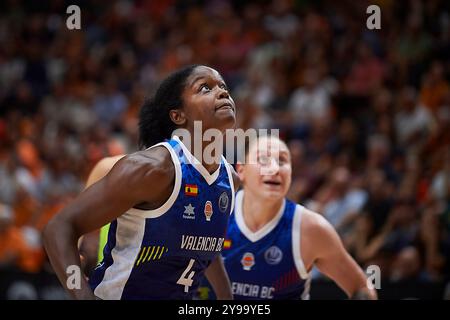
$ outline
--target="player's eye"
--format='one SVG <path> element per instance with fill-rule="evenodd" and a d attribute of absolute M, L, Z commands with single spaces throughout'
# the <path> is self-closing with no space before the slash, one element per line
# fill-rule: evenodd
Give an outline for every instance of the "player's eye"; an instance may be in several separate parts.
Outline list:
<path fill-rule="evenodd" d="M 204 84 L 202 84 L 199 89 L 199 92 L 204 93 L 206 93 L 212 90 L 211 89 L 206 83 Z"/>
<path fill-rule="evenodd" d="M 227 88 L 226 84 L 222 83 L 221 85 L 220 83 L 220 88 L 224 89 L 224 90 L 228 91 L 228 86 Z"/>
<path fill-rule="evenodd" d="M 259 156 L 258 157 L 258 163 L 261 165 L 265 166 L 269 165 L 271 161 L 270 157 L 262 155 L 261 155 Z"/>
<path fill-rule="evenodd" d="M 289 163 L 289 159 L 285 156 L 281 156 L 279 159 L 279 165 L 289 164 L 287 163 Z"/>

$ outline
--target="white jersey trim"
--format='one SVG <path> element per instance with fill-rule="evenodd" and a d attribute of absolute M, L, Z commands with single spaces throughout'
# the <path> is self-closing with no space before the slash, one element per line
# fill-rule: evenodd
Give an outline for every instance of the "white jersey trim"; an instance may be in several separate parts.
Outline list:
<path fill-rule="evenodd" d="M 307 278 L 304 285 L 304 289 L 301 295 L 301 300 L 310 300 L 310 289 L 312 277 L 308 277 L 308 280 Z"/>
<path fill-rule="evenodd" d="M 156 209 L 148 210 L 144 210 L 135 208 L 131 208 L 126 212 L 145 218 L 157 218 L 161 216 L 169 210 L 175 202 L 178 197 L 179 193 L 181 187 L 182 177 L 181 165 L 178 157 L 172 147 L 167 142 L 163 142 L 155 145 L 150 148 L 153 148 L 159 146 L 163 146 L 170 152 L 173 164 L 175 168 L 175 180 L 174 187 L 170 196 L 163 205 Z"/>
<path fill-rule="evenodd" d="M 306 280 L 310 277 L 304 265 L 301 254 L 301 223 L 302 211 L 304 210 L 304 206 L 296 205 L 293 222 L 292 229 L 292 241 L 293 241 L 292 245 L 294 261 L 298 272 L 301 278 Z"/>
<path fill-rule="evenodd" d="M 231 189 L 232 197 L 231 201 L 230 214 L 230 216 L 234 209 L 235 199 L 235 191 L 233 177 L 230 166 L 232 165 L 228 163 L 227 163 L 225 159 L 226 158 L 223 158 L 224 164 L 225 162 L 225 166 L 229 179 L 229 181 Z"/>
<path fill-rule="evenodd" d="M 112 265 L 107 268 L 105 272 L 102 280 L 94 290 L 94 295 L 104 300 L 117 300 L 121 299 L 125 286 L 132 272 L 135 260 L 139 253 L 145 230 L 145 222 L 144 218 L 126 213 L 117 218 L 116 240 L 116 244 L 111 253 L 113 261 Z"/>
<path fill-rule="evenodd" d="M 247 226 L 244 219 L 243 214 L 243 202 L 244 190 L 240 190 L 236 195 L 236 199 L 235 214 L 236 223 L 242 234 L 252 242 L 258 241 L 267 235 L 276 227 L 283 215 L 285 207 L 286 202 L 284 198 L 280 208 L 275 217 L 260 229 L 256 232 L 252 232 Z"/>
<path fill-rule="evenodd" d="M 189 164 L 193 165 L 196 170 L 201 174 L 208 184 L 208 185 L 212 185 L 217 179 L 219 175 L 221 166 L 223 164 L 219 164 L 218 168 L 211 175 L 208 171 L 194 155 L 190 152 L 179 138 L 179 137 L 175 135 L 171 138 L 173 139 L 179 143 L 182 149 Z"/>

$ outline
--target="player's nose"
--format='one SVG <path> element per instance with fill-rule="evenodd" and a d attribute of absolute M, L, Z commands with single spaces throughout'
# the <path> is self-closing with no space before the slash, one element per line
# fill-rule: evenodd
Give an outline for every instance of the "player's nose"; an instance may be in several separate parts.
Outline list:
<path fill-rule="evenodd" d="M 269 163 L 261 168 L 261 174 L 264 175 L 275 175 L 279 173 L 280 167 L 278 161 L 275 159 L 271 158 Z"/>
<path fill-rule="evenodd" d="M 228 99 L 230 96 L 228 90 L 224 89 L 225 88 L 218 87 L 219 92 L 218 95 L 218 99 Z"/>

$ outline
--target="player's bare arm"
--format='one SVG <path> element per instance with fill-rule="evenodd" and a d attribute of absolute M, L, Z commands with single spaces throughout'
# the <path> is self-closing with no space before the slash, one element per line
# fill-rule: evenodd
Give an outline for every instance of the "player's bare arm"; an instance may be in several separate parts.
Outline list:
<path fill-rule="evenodd" d="M 223 263 L 223 259 L 221 255 L 217 255 L 213 260 L 210 265 L 205 271 L 205 275 L 207 279 L 212 286 L 218 300 L 232 300 L 233 298 L 231 288 L 231 284 Z"/>
<path fill-rule="evenodd" d="M 87 265 L 89 262 L 96 263 L 98 254 L 99 236 L 99 230 L 97 229 L 90 233 L 91 234 L 86 234 L 81 237 L 78 242 L 78 248 L 81 250 L 82 258 Z M 91 171 L 86 182 L 85 188 L 87 188 L 105 176 L 109 172 L 116 162 L 126 155 L 118 155 L 104 158 L 97 162 L 93 169 Z"/>
<path fill-rule="evenodd" d="M 310 243 L 301 243 L 301 251 L 308 271 L 314 263 L 321 272 L 329 277 L 346 293 L 349 298 L 356 299 L 377 299 L 377 295 L 376 291 L 367 287 L 366 275 L 345 249 L 338 234 L 330 223 L 322 216 L 305 208 L 301 230 L 303 234 L 303 239 L 308 239 Z"/>
<path fill-rule="evenodd" d="M 60 281 L 66 289 L 67 274 L 66 270 L 69 265 L 80 265 L 80 259 L 77 247 L 77 242 L 80 236 L 99 228 L 115 219 L 132 207 L 143 207 L 147 209 L 156 208 L 166 201 L 172 191 L 174 180 L 174 167 L 169 153 L 165 147 L 158 147 L 151 150 L 138 152 L 125 157 L 116 163 L 108 174 L 83 192 L 69 205 L 50 221 L 44 231 L 44 244 L 51 262 Z M 94 299 L 95 297 L 86 280 L 81 278 L 81 289 L 67 290 L 75 299 Z"/>

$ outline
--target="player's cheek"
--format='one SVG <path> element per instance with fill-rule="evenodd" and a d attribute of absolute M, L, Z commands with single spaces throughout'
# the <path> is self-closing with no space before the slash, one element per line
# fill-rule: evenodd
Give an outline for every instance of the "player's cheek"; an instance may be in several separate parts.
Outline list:
<path fill-rule="evenodd" d="M 292 171 L 289 166 L 289 168 L 285 168 L 282 172 L 282 178 L 284 182 L 284 183 L 288 188 L 291 182 L 291 177 Z"/>

